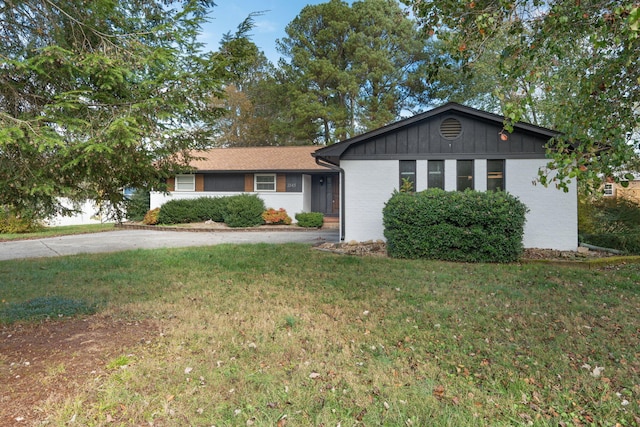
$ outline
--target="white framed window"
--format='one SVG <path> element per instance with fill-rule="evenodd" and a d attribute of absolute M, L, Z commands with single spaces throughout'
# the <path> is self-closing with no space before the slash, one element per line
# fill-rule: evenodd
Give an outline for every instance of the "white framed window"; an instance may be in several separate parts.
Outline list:
<path fill-rule="evenodd" d="M 187 175 L 176 175 L 175 180 L 175 191 L 195 191 L 195 175 L 191 174 Z"/>
<path fill-rule="evenodd" d="M 276 174 L 254 174 L 254 191 L 258 192 L 259 191 L 269 191 L 276 192 Z"/>
<path fill-rule="evenodd" d="M 605 183 L 603 188 L 604 196 L 609 197 L 613 197 L 615 196 L 615 192 L 614 185 L 613 183 Z"/>

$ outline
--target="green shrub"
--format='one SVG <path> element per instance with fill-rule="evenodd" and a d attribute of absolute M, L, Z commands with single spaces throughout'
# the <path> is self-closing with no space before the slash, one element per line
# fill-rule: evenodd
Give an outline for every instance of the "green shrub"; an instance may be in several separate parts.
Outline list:
<path fill-rule="evenodd" d="M 34 232 L 42 229 L 44 224 L 34 215 L 30 213 L 26 213 L 18 214 L 8 207 L 4 207 L 0 206 L 0 234 L 18 234 Z"/>
<path fill-rule="evenodd" d="M 84 301 L 70 299 L 54 296 L 48 297 L 39 297 L 24 302 L 7 304 L 0 308 L 0 323 L 12 323 L 17 321 L 34 320 L 39 320 L 84 314 L 92 314 L 96 312 L 96 307 Z"/>
<path fill-rule="evenodd" d="M 151 210 L 150 210 L 144 215 L 143 220 L 142 222 L 147 225 L 154 225 L 158 224 L 158 217 L 160 212 L 160 208 L 156 208 Z"/>
<path fill-rule="evenodd" d="M 223 222 L 228 200 L 235 196 L 225 197 L 205 197 L 207 196 L 194 199 L 180 199 L 172 200 L 162 205 L 159 218 L 159 223 L 164 224 L 174 224 L 195 222 L 211 220 L 217 222 Z"/>
<path fill-rule="evenodd" d="M 224 217 L 224 222 L 230 227 L 251 227 L 263 224 L 262 214 L 266 209 L 263 200 L 256 195 L 244 194 L 231 196 L 227 199 Z"/>
<path fill-rule="evenodd" d="M 302 213 L 297 213 L 295 216 L 298 226 L 302 227 L 311 228 L 318 228 L 322 227 L 324 218 L 324 214 L 317 212 L 304 212 Z"/>
<path fill-rule="evenodd" d="M 160 211 L 158 217 L 158 224 L 175 224 L 197 222 L 199 219 L 194 208 L 194 204 L 193 200 L 185 199 L 175 199 L 167 202 L 160 207 Z"/>
<path fill-rule="evenodd" d="M 198 219 L 200 221 L 204 221 L 211 220 L 217 222 L 224 222 L 224 214 L 229 197 L 201 197 L 191 201 L 193 206 L 194 214 Z"/>
<path fill-rule="evenodd" d="M 527 207 L 515 197 L 505 192 L 479 192 L 475 191 L 455 192 L 448 192 L 438 189 L 430 189 L 419 193 L 396 192 L 386 204 L 383 211 L 384 233 L 387 240 L 387 250 L 390 257 L 403 258 L 423 258 L 470 262 L 515 262 L 521 256 L 523 249 L 522 241 Z"/>
<path fill-rule="evenodd" d="M 145 215 L 149 211 L 150 205 L 150 195 L 149 191 L 143 190 L 136 190 L 130 198 L 126 202 L 126 213 L 125 217 L 129 220 L 134 221 L 142 221 Z"/>

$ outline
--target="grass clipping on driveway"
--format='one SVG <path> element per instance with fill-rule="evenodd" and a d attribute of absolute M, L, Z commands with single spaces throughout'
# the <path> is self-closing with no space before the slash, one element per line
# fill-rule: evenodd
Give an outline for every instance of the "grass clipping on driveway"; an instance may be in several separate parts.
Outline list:
<path fill-rule="evenodd" d="M 119 253 L 0 263 L 0 290 L 6 304 L 51 295 L 97 303 L 102 313 L 121 319 L 156 319 L 163 332 L 108 362 L 108 374 L 94 378 L 61 405 L 40 408 L 51 424 L 100 425 L 113 423 L 127 425 L 306 426 L 367 425 L 411 426 L 612 425 L 638 425 L 640 409 L 640 266 L 628 265 L 593 271 L 541 265 L 464 264 L 343 256 L 312 250 L 306 245 L 268 245 L 263 244 Z"/>

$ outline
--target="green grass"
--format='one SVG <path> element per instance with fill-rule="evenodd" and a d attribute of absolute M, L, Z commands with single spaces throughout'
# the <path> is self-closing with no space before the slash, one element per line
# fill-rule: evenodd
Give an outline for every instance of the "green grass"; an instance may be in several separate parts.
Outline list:
<path fill-rule="evenodd" d="M 84 301 L 111 316 L 128 319 L 155 319 L 162 331 L 150 343 L 131 348 L 124 360 L 111 358 L 109 375 L 93 380 L 62 406 L 43 408 L 52 425 L 64 425 L 74 414 L 77 425 L 102 425 L 108 418 L 118 425 L 180 425 L 273 426 L 285 415 L 289 426 L 374 426 L 480 426 L 637 425 L 640 405 L 640 265 L 630 264 L 593 270 L 534 264 L 519 265 L 469 264 L 340 256 L 312 250 L 306 245 L 270 245 L 262 244 L 131 252 L 46 259 L 0 262 L 0 293 L 6 305 L 51 296 Z M 595 367 L 605 367 L 600 375 L 594 375 Z"/>
<path fill-rule="evenodd" d="M 26 320 L 30 321 L 56 318 L 71 317 L 84 314 L 93 314 L 96 310 L 94 306 L 82 300 L 78 300 L 63 298 L 56 296 L 49 296 L 45 297 L 37 297 L 26 301 L 0 305 L 0 323 L 9 324 Z"/>
<path fill-rule="evenodd" d="M 94 233 L 114 230 L 114 223 L 106 223 L 104 224 L 78 225 L 68 226 L 47 227 L 36 232 L 28 233 L 0 233 L 0 241 L 32 239 L 78 234 Z"/>

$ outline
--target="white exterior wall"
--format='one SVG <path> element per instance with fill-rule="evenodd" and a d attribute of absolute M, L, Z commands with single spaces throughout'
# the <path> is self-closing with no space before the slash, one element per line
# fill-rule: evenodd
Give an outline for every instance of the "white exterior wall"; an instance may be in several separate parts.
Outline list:
<path fill-rule="evenodd" d="M 487 191 L 487 159 L 475 159 L 474 162 L 474 190 L 481 191 Z"/>
<path fill-rule="evenodd" d="M 308 212 L 305 208 L 304 198 L 305 192 L 302 192 L 209 192 L 173 192 L 166 194 L 159 192 L 151 192 L 150 197 L 150 210 L 159 207 L 170 200 L 177 199 L 193 199 L 201 197 L 226 197 L 241 194 L 255 194 L 263 200 L 266 208 L 273 208 L 275 209 L 284 208 L 289 216 L 291 217 L 293 222 L 295 222 L 295 213 Z"/>
<path fill-rule="evenodd" d="M 398 189 L 399 177 L 399 161 L 352 161 L 344 160 L 340 162 L 345 174 L 345 194 L 342 195 L 345 207 L 345 241 L 362 241 L 384 239 L 382 217 L 382 212 L 384 205 L 390 198 L 394 189 Z"/>
<path fill-rule="evenodd" d="M 445 186 L 444 191 L 456 191 L 457 187 L 457 164 L 456 160 L 445 160 L 444 165 L 445 182 Z"/>
<path fill-rule="evenodd" d="M 89 225 L 90 224 L 113 223 L 113 220 L 107 220 L 97 214 L 99 210 L 96 204 L 91 201 L 87 201 L 79 206 L 79 212 L 71 216 L 66 216 L 58 215 L 45 221 L 46 225 L 51 226 Z M 61 203 L 68 208 L 73 208 L 73 204 L 67 199 L 61 199 Z"/>
<path fill-rule="evenodd" d="M 428 179 L 428 161 L 424 160 L 416 160 L 416 180 L 415 191 L 423 191 L 427 189 Z"/>
<path fill-rule="evenodd" d="M 546 188 L 537 182 L 538 170 L 546 165 L 547 159 L 539 159 L 535 160 L 507 160 L 505 167 L 505 186 L 507 191 L 520 199 L 529 209 L 524 231 L 524 248 L 546 248 L 560 250 L 577 250 L 578 242 L 577 217 L 577 186 L 575 181 L 569 186 L 570 190 L 566 193 L 552 185 Z"/>
<path fill-rule="evenodd" d="M 525 226 L 523 243 L 526 248 L 544 248 L 562 250 L 576 250 L 578 245 L 577 226 L 577 188 L 574 182 L 570 187 L 570 191 L 566 193 L 553 187 L 546 188 L 539 184 L 535 185 L 538 169 L 546 164 L 546 159 L 524 160 L 508 159 L 505 166 L 505 185 L 507 191 L 520 199 L 529 209 Z M 345 241 L 362 241 L 384 239 L 382 212 L 384 205 L 398 186 L 399 172 L 399 164 L 397 160 L 390 161 L 342 160 L 341 165 L 345 172 L 345 215 Z M 474 187 L 479 190 L 486 191 L 486 160 L 475 160 L 474 165 Z M 450 191 L 456 190 L 456 160 L 445 160 L 445 190 Z M 417 164 L 417 190 L 424 189 L 426 181 L 426 167 L 420 160 Z"/>

